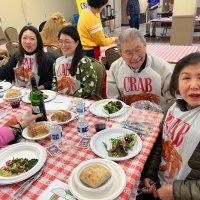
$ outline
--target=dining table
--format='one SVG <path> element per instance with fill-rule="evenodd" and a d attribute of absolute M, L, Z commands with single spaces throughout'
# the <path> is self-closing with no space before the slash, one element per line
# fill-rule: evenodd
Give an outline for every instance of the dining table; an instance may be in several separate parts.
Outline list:
<path fill-rule="evenodd" d="M 74 105 L 75 97 L 57 94 L 56 98 L 51 101 L 54 102 L 71 102 L 72 104 L 70 111 L 74 112 L 76 116 L 74 120 L 62 126 L 62 138 L 63 136 L 62 154 L 55 156 L 47 155 L 47 159 L 44 168 L 43 172 L 39 179 L 34 182 L 30 188 L 21 198 L 24 200 L 37 199 L 44 190 L 56 179 L 58 179 L 65 183 L 68 183 L 69 178 L 74 168 L 83 162 L 92 159 L 99 158 L 91 149 L 90 147 L 86 148 L 79 146 L 79 143 L 81 139 L 77 132 L 77 116 L 76 109 Z M 147 159 L 158 136 L 160 130 L 159 127 L 164 115 L 160 112 L 157 112 L 136 108 L 126 106 L 127 112 L 120 116 L 107 119 L 106 128 L 107 129 L 120 126 L 122 120 L 131 120 L 131 121 L 148 123 L 148 133 L 144 136 L 141 137 L 142 143 L 142 148 L 139 154 L 134 157 L 126 160 L 115 162 L 122 167 L 126 175 L 126 184 L 124 189 L 120 195 L 115 199 L 120 200 L 135 199 L 137 195 L 137 191 L 142 170 Z M 19 121 L 27 110 L 32 105 L 21 101 L 20 107 L 16 109 L 12 109 L 8 101 L 4 101 L 0 108 L 3 113 L 0 117 L 0 126 L 4 126 L 9 121 L 13 118 L 17 118 Z M 86 111 L 84 115 L 88 122 L 90 135 L 93 136 L 96 134 L 95 125 L 97 123 L 105 122 L 105 118 L 95 115 L 90 112 L 90 107 L 96 101 L 85 99 L 86 107 Z M 16 199 L 12 196 L 19 188 L 24 181 L 6 185 L 0 185 L 0 199 L 7 200 Z M 46 148 L 51 144 L 50 136 L 42 140 L 34 141 Z M 20 88 L 21 91 L 28 92 L 29 90 L 25 88 Z"/>

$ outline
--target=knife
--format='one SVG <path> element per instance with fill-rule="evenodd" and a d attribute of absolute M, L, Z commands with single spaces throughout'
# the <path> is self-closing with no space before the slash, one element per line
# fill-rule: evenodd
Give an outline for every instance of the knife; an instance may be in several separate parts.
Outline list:
<path fill-rule="evenodd" d="M 32 183 L 33 183 L 40 177 L 44 170 L 44 166 L 29 179 L 21 185 L 21 186 L 14 194 L 15 197 L 21 197 L 23 193 L 29 189 L 31 187 Z"/>

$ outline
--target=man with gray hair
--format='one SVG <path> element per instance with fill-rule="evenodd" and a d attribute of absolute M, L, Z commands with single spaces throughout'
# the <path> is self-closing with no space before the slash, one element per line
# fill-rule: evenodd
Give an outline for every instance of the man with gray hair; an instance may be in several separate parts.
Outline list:
<path fill-rule="evenodd" d="M 167 101 L 173 99 L 169 92 L 169 85 L 171 77 L 170 65 L 163 60 L 153 55 L 146 51 L 146 42 L 143 36 L 137 29 L 133 28 L 129 28 L 120 34 L 119 39 L 119 52 L 121 56 L 119 59 L 112 63 L 111 67 L 107 75 L 107 86 L 106 88 L 107 98 L 124 100 L 124 102 L 130 105 L 133 102 L 140 100 L 148 100 L 159 104 L 161 99 Z"/>

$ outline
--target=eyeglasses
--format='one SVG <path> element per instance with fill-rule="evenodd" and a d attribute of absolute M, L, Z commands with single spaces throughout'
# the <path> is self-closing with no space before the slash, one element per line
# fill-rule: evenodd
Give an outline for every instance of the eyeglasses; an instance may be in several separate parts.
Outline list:
<path fill-rule="evenodd" d="M 126 59 L 130 59 L 135 55 L 141 55 L 143 52 L 143 48 L 140 48 L 132 52 L 122 52 L 122 54 Z"/>
<path fill-rule="evenodd" d="M 74 41 L 64 40 L 60 40 L 58 41 L 59 45 L 63 45 L 64 43 L 64 45 L 68 45 L 76 41 L 72 40 Z"/>

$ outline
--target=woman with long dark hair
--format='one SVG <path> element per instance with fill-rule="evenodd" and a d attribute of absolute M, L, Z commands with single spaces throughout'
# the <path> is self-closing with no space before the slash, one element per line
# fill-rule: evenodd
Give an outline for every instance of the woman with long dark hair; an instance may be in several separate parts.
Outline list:
<path fill-rule="evenodd" d="M 76 27 L 70 25 L 61 29 L 58 36 L 58 44 L 61 49 L 63 56 L 57 59 L 54 65 L 53 85 L 52 88 L 60 93 L 84 98 L 93 99 L 95 95 L 95 91 L 97 82 L 97 74 L 93 66 L 92 60 L 87 57 L 83 56 L 82 46 L 81 44 L 79 35 Z"/>
<path fill-rule="evenodd" d="M 30 87 L 30 77 L 34 75 L 38 83 L 39 89 L 51 89 L 52 81 L 52 74 L 53 76 L 52 70 L 53 64 L 55 60 L 50 54 L 43 51 L 43 43 L 40 34 L 37 29 L 33 26 L 24 26 L 19 34 L 19 49 L 9 60 L 5 65 L 0 68 L 0 80 L 6 80 L 11 82 L 15 79 L 17 85 L 19 86 Z"/>

